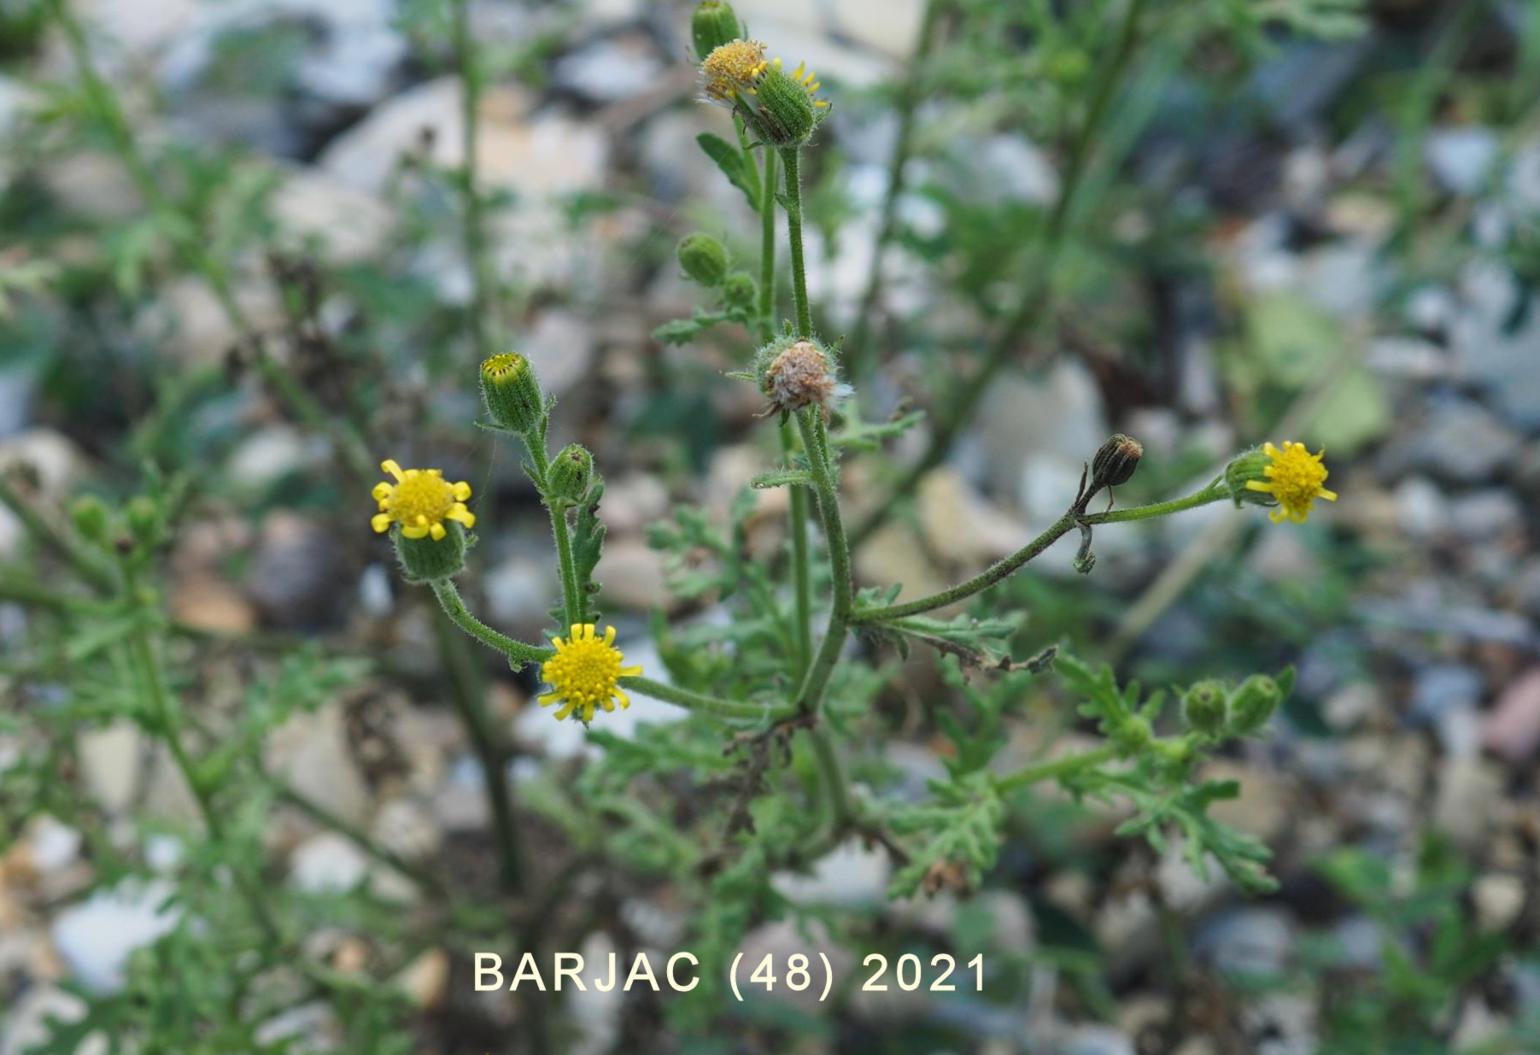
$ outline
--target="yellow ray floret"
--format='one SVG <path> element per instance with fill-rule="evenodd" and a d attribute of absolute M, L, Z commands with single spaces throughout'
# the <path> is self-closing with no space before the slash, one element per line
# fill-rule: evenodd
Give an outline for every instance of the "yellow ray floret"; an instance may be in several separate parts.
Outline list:
<path fill-rule="evenodd" d="M 1270 442 L 1264 445 L 1264 452 L 1271 461 L 1263 470 L 1266 480 L 1250 480 L 1245 484 L 1248 489 L 1269 494 L 1278 501 L 1278 508 L 1269 515 L 1275 523 L 1287 518 L 1300 523 L 1305 522 L 1316 498 L 1337 501 L 1338 494 L 1322 486 L 1329 474 L 1323 463 L 1324 449 L 1312 455 L 1301 442 L 1285 441 L 1281 450 Z"/>
<path fill-rule="evenodd" d="M 474 526 L 476 519 L 465 504 L 471 495 L 470 485 L 464 481 L 452 483 L 444 479 L 440 469 L 402 469 L 394 459 L 381 462 L 381 469 L 394 478 L 395 482 L 383 481 L 373 488 L 372 497 L 377 501 L 379 511 L 370 522 L 376 532 L 387 532 L 393 524 L 400 524 L 402 536 L 411 539 L 430 537 L 436 541 L 445 537 L 445 520 L 457 521 L 468 529 Z"/>
<path fill-rule="evenodd" d="M 629 707 L 629 696 L 617 685 L 620 678 L 641 675 L 641 666 L 622 667 L 624 655 L 613 645 L 617 633 L 613 627 L 607 627 L 602 638 L 597 637 L 594 624 L 572 624 L 569 639 L 552 638 L 557 654 L 542 665 L 542 678 L 551 685 L 551 691 L 538 697 L 542 706 L 562 703 L 554 715 L 559 721 L 575 714 L 585 723 L 591 722 L 598 706 L 611 713 L 617 700 L 623 709 Z"/>

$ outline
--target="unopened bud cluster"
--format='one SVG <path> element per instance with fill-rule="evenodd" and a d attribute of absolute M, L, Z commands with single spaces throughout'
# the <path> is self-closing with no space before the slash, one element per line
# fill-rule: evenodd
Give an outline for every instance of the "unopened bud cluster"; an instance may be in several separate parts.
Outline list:
<path fill-rule="evenodd" d="M 1192 685 L 1182 697 L 1182 713 L 1186 725 L 1195 732 L 1215 738 L 1241 737 L 1255 734 L 1262 729 L 1292 689 L 1293 673 L 1290 668 L 1276 677 L 1259 674 L 1251 675 L 1238 685 L 1232 688 L 1217 680 L 1203 680 Z"/>
<path fill-rule="evenodd" d="M 802 64 L 788 74 L 779 59 L 768 59 L 763 43 L 746 38 L 743 26 L 729 5 L 719 0 L 707 0 L 698 7 L 692 22 L 692 35 L 701 66 L 702 88 L 707 99 L 734 109 L 761 141 L 778 148 L 794 148 L 806 144 L 827 112 L 829 103 L 817 97 L 819 86 L 816 76 Z M 727 32 L 736 32 L 734 37 L 723 39 Z"/>

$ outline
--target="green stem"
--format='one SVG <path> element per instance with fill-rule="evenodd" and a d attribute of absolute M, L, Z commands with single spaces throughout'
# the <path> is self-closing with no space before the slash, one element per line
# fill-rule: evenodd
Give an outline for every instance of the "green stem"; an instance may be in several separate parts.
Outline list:
<path fill-rule="evenodd" d="M 131 569 L 124 565 L 125 592 L 141 607 L 141 617 L 128 642 L 130 656 L 142 694 L 148 700 L 155 730 L 168 749 L 183 780 L 193 797 L 210 839 L 217 844 L 228 843 L 223 821 L 213 801 L 211 790 L 199 773 L 181 738 L 180 707 L 167 686 L 150 633 L 151 613 L 134 580 Z M 282 932 L 266 901 L 261 888 L 244 869 L 232 869 L 233 882 L 250 909 L 270 947 L 277 948 L 283 945 Z"/>
<path fill-rule="evenodd" d="M 584 623 L 585 606 L 578 582 L 565 506 L 550 499 L 548 490 L 549 459 L 542 427 L 539 438 L 528 435 L 523 437 L 532 459 L 535 472 L 535 481 L 549 512 L 557 552 L 565 617 L 563 631 L 572 625 Z"/>
<path fill-rule="evenodd" d="M 806 338 L 812 335 L 812 326 L 805 271 L 802 226 L 802 198 L 800 174 L 800 147 L 787 147 L 780 151 L 785 173 L 786 210 L 796 318 L 797 336 Z"/>
<path fill-rule="evenodd" d="M 1229 498 L 1229 491 L 1220 480 L 1198 492 L 1179 499 L 1084 516 L 1078 515 L 1073 509 L 1063 515 L 1048 528 L 1020 549 L 992 565 L 983 572 L 946 590 L 905 603 L 875 608 L 857 609 L 852 615 L 852 623 L 859 624 L 882 622 L 919 614 L 951 605 L 983 591 L 1005 579 L 1040 554 L 1075 526 L 1082 524 L 1095 527 L 1102 524 L 1152 519 Z"/>
<path fill-rule="evenodd" d="M 995 778 L 994 783 L 996 790 L 1003 793 L 1019 789 L 1046 780 L 1059 778 L 1082 770 L 1095 767 L 1118 757 L 1120 751 L 1117 747 L 1109 745 L 1082 753 L 1069 755 L 1024 768 L 1012 774 Z"/>
<path fill-rule="evenodd" d="M 509 894 L 519 894 L 523 888 L 523 859 L 513 805 L 513 796 L 507 769 L 511 755 L 503 735 L 499 732 L 485 706 L 484 695 L 475 688 L 473 680 L 451 669 L 450 674 L 458 683 L 449 695 L 472 746 L 482 772 L 486 797 L 491 814 L 503 885 Z M 484 642 L 481 632 L 501 638 L 469 614 L 449 580 L 437 580 L 432 583 L 435 595 L 451 620 Z M 435 621 L 441 653 L 447 657 L 455 656 L 450 629 Z"/>
<path fill-rule="evenodd" d="M 791 717 L 795 712 L 795 708 L 786 704 L 774 706 L 720 698 L 665 684 L 643 676 L 633 676 L 620 679 L 621 686 L 632 691 L 697 712 L 728 719 L 762 719 L 778 721 Z"/>
<path fill-rule="evenodd" d="M 76 570 L 82 578 L 100 593 L 109 594 L 118 588 L 118 577 L 105 562 L 88 549 L 65 527 L 52 523 L 18 493 L 4 475 L 0 472 L 0 503 L 10 509 L 30 535 L 40 544 L 53 550 Z"/>
<path fill-rule="evenodd" d="M 912 493 L 921 479 L 945 459 L 995 377 L 1018 349 L 1020 341 L 1049 299 L 1054 263 L 1063 243 L 1092 151 L 1092 145 L 1135 50 L 1145 0 L 1130 0 L 1108 71 L 1099 80 L 1084 121 L 1073 142 L 1066 171 L 1052 212 L 1039 237 L 1041 261 L 1017 307 L 992 343 L 983 364 L 967 382 L 945 416 L 941 418 L 920 458 L 896 483 L 885 500 L 877 504 L 852 533 L 852 546 L 859 547 L 882 525 L 898 502 Z"/>
<path fill-rule="evenodd" d="M 822 642 L 798 692 L 798 706 L 805 713 L 818 713 L 828 681 L 841 652 L 849 626 L 853 600 L 853 586 L 849 551 L 839 507 L 837 491 L 830 464 L 827 440 L 819 408 L 806 408 L 796 415 L 815 488 L 815 505 L 818 510 L 829 552 L 833 585 L 832 611 Z"/>
<path fill-rule="evenodd" d="M 1106 524 L 1150 519 L 1168 515 L 1209 504 L 1230 497 L 1230 492 L 1221 479 L 1217 480 L 1206 488 L 1182 498 L 1089 515 L 1082 518 L 1085 523 L 1094 526 Z"/>
<path fill-rule="evenodd" d="M 817 763 L 830 808 L 829 832 L 836 836 L 846 827 L 853 816 L 845 775 L 831 736 L 826 728 L 820 726 L 811 730 L 811 738 Z"/>
<path fill-rule="evenodd" d="M 769 341 L 775 336 L 775 295 L 776 279 L 775 264 L 776 254 L 775 231 L 775 190 L 777 154 L 767 149 L 764 154 L 761 188 L 760 216 L 761 222 L 761 251 L 758 313 L 760 320 L 760 340 Z"/>
<path fill-rule="evenodd" d="M 804 675 L 812 658 L 810 552 L 808 542 L 808 496 L 806 488 L 794 485 L 790 490 L 788 518 L 794 586 L 796 657 L 796 673 L 799 678 Z M 775 337 L 774 303 L 775 277 L 775 193 L 777 153 L 766 149 L 761 180 L 761 265 L 759 310 L 762 340 L 769 341 Z M 794 465 L 796 443 L 789 423 L 781 422 L 780 433 L 784 460 L 788 468 Z M 794 243 L 801 251 L 800 225 Z"/>
<path fill-rule="evenodd" d="M 447 579 L 431 581 L 430 587 L 445 613 L 462 630 L 488 647 L 509 657 L 510 661 L 520 664 L 541 663 L 553 654 L 552 650 L 534 647 L 507 636 L 486 625 L 470 612 L 453 582 Z"/>

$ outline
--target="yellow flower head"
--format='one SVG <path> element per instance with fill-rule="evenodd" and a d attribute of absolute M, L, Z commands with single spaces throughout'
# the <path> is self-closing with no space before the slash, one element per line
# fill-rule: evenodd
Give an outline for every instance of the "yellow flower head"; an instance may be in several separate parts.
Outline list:
<path fill-rule="evenodd" d="M 463 481 L 452 484 L 444 479 L 440 469 L 402 469 L 396 461 L 388 459 L 381 463 L 382 470 L 394 477 L 396 483 L 382 482 L 373 487 L 372 495 L 378 503 L 379 512 L 372 518 L 371 525 L 377 533 L 387 532 L 393 524 L 401 524 L 401 534 L 409 540 L 430 537 L 435 541 L 443 539 L 446 533 L 444 521 L 453 519 L 467 528 L 473 527 L 476 519 L 464 503 L 471 495 L 470 485 Z"/>
<path fill-rule="evenodd" d="M 573 624 L 570 639 L 552 638 L 557 654 L 542 665 L 542 676 L 551 686 L 551 691 L 538 697 L 542 706 L 562 703 L 554 716 L 560 721 L 578 712 L 584 724 L 592 721 L 597 706 L 612 713 L 617 699 L 623 709 L 629 707 L 629 696 L 618 686 L 618 678 L 641 675 L 641 666 L 622 667 L 623 653 L 613 645 L 617 631 L 608 626 L 602 638 L 597 638 L 594 624 Z"/>
<path fill-rule="evenodd" d="M 713 49 L 702 62 L 703 89 L 708 99 L 732 105 L 740 93 L 751 92 L 758 78 L 768 67 L 764 43 L 742 39 L 729 42 Z"/>
<path fill-rule="evenodd" d="M 1339 495 L 1323 486 L 1329 474 L 1323 463 L 1324 449 L 1312 455 L 1301 442 L 1285 441 L 1281 450 L 1269 442 L 1262 448 L 1270 461 L 1263 469 L 1265 480 L 1249 479 L 1245 485 L 1247 489 L 1272 495 L 1279 507 L 1270 514 L 1270 519 L 1275 523 L 1287 518 L 1300 523 L 1305 522 L 1316 497 L 1334 502 Z"/>

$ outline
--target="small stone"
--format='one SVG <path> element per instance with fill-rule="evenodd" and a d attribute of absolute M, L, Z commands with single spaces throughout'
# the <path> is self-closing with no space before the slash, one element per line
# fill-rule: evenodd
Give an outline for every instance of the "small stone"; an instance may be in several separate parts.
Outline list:
<path fill-rule="evenodd" d="M 1491 873 L 1478 878 L 1472 888 L 1472 897 L 1481 929 L 1487 932 L 1504 932 L 1514 923 L 1524 906 L 1526 894 L 1524 880 L 1515 874 Z"/>
<path fill-rule="evenodd" d="M 650 41 L 642 34 L 634 33 L 616 37 L 604 38 L 578 51 L 569 53 L 556 61 L 553 70 L 553 81 L 558 88 L 575 94 L 589 102 L 601 104 L 615 103 L 659 87 L 664 67 Z"/>
<path fill-rule="evenodd" d="M 251 632 L 257 625 L 256 613 L 241 591 L 225 581 L 208 574 L 200 573 L 175 580 L 169 599 L 170 612 L 178 622 L 192 629 L 222 635 L 242 635 Z"/>
<path fill-rule="evenodd" d="M 1467 400 L 1451 399 L 1437 403 L 1427 421 L 1398 443 L 1392 454 L 1392 467 L 1429 473 L 1445 482 L 1466 486 L 1488 480 L 1512 462 L 1521 447 L 1520 437 L 1479 404 Z"/>
<path fill-rule="evenodd" d="M 153 943 L 177 927 L 181 913 L 172 898 L 173 889 L 170 884 L 159 880 L 146 883 L 124 882 L 113 888 L 99 889 L 82 902 L 66 908 L 56 916 L 51 931 L 54 942 L 76 980 L 97 993 L 114 993 L 123 986 L 126 962 L 133 952 Z"/>
<path fill-rule="evenodd" d="M 1254 906 L 1224 911 L 1201 925 L 1193 939 L 1195 953 L 1223 974 L 1259 977 L 1275 977 L 1281 975 L 1291 959 L 1295 944 L 1294 927 L 1291 917 L 1282 909 L 1260 906 Z"/>
<path fill-rule="evenodd" d="M 848 909 L 882 904 L 891 873 L 891 864 L 886 851 L 880 847 L 869 847 L 859 840 L 847 840 L 816 861 L 810 874 L 778 873 L 771 880 L 779 895 L 799 905 L 821 905 Z"/>
<path fill-rule="evenodd" d="M 1447 530 L 1450 517 L 1449 503 L 1441 489 L 1426 476 L 1409 476 L 1398 483 L 1394 494 L 1399 527 L 1409 536 L 1422 541 L 1432 541 Z"/>
<path fill-rule="evenodd" d="M 270 735 L 265 746 L 264 763 L 269 772 L 286 782 L 296 791 L 352 823 L 363 823 L 367 812 L 369 796 L 363 778 L 349 753 L 345 722 L 341 704 L 329 704 L 312 713 L 297 713 Z"/>
<path fill-rule="evenodd" d="M 1463 756 L 1449 759 L 1440 771 L 1432 819 L 1436 827 L 1462 848 L 1472 850 L 1484 844 L 1493 820 L 1495 807 L 1502 797 L 1503 780 L 1494 767 L 1477 757 Z"/>
<path fill-rule="evenodd" d="M 918 503 L 921 526 L 931 551 L 962 565 L 986 564 L 1007 555 L 1022 546 L 1029 538 L 1022 524 L 977 494 L 957 472 L 943 468 L 927 474 L 919 485 Z"/>
<path fill-rule="evenodd" d="M 1499 145 L 1497 135 L 1491 128 L 1471 127 L 1432 129 L 1424 139 L 1424 156 L 1433 175 L 1446 189 L 1456 194 L 1470 196 L 1481 190 L 1498 155 Z"/>
<path fill-rule="evenodd" d="M 1472 668 L 1455 664 L 1440 664 L 1420 670 L 1414 683 L 1410 708 L 1412 719 L 1427 724 L 1436 724 L 1448 713 L 1455 710 L 1474 710 L 1482 694 L 1483 680 L 1480 674 Z"/>
<path fill-rule="evenodd" d="M 395 986 L 405 993 L 412 1006 L 421 1009 L 432 1009 L 441 1005 L 446 998 L 450 971 L 450 963 L 448 955 L 443 949 L 434 948 L 426 950 L 403 968 L 395 978 Z"/>
<path fill-rule="evenodd" d="M 322 171 L 306 168 L 295 168 L 289 172 L 270 200 L 271 216 L 281 236 L 301 247 L 313 239 L 323 247 L 328 263 L 339 264 L 357 262 L 376 256 L 385 244 L 394 222 L 390 207 L 373 194 L 342 182 Z"/>
<path fill-rule="evenodd" d="M 311 627 L 329 620 L 343 594 L 343 561 L 335 536 L 320 524 L 292 512 L 276 511 L 263 520 L 247 580 L 247 592 L 268 623 L 284 627 Z"/>
<path fill-rule="evenodd" d="M 606 600 L 615 605 L 646 611 L 667 607 L 670 599 L 663 567 L 663 553 L 651 548 L 642 540 L 621 538 L 606 543 L 604 552 L 594 573 L 595 580 L 602 584 Z"/>
<path fill-rule="evenodd" d="M 295 848 L 290 859 L 290 879 L 297 888 L 308 893 L 342 893 L 356 888 L 369 874 L 369 861 L 353 843 L 339 834 L 328 831 L 314 835 Z"/>
<path fill-rule="evenodd" d="M 1532 757 L 1540 746 L 1540 667 L 1535 667 L 1520 675 L 1502 691 L 1493 707 L 1484 717 L 1481 733 L 1482 744 L 1488 749 L 1511 764 L 1518 765 Z"/>
<path fill-rule="evenodd" d="M 109 815 L 121 815 L 129 806 L 140 783 L 143 737 L 137 725 L 127 720 L 118 720 L 101 727 L 83 731 L 78 736 L 77 745 L 86 786 L 94 798 Z"/>
<path fill-rule="evenodd" d="M 0 1027 L 0 1055 L 27 1055 L 46 1043 L 54 1031 L 50 1023 L 68 1024 L 79 1021 L 86 1015 L 87 1004 L 77 995 L 51 985 L 33 985 L 21 989 L 12 1002 Z M 86 1037 L 74 1051 L 72 1055 L 107 1055 L 109 1048 L 108 1038 L 98 1030 Z"/>
<path fill-rule="evenodd" d="M 1524 529 L 1526 514 L 1518 500 L 1507 490 L 1493 488 L 1462 494 L 1450 504 L 1450 520 L 1455 533 L 1467 542 L 1484 543 L 1505 537 L 1521 535 Z"/>

